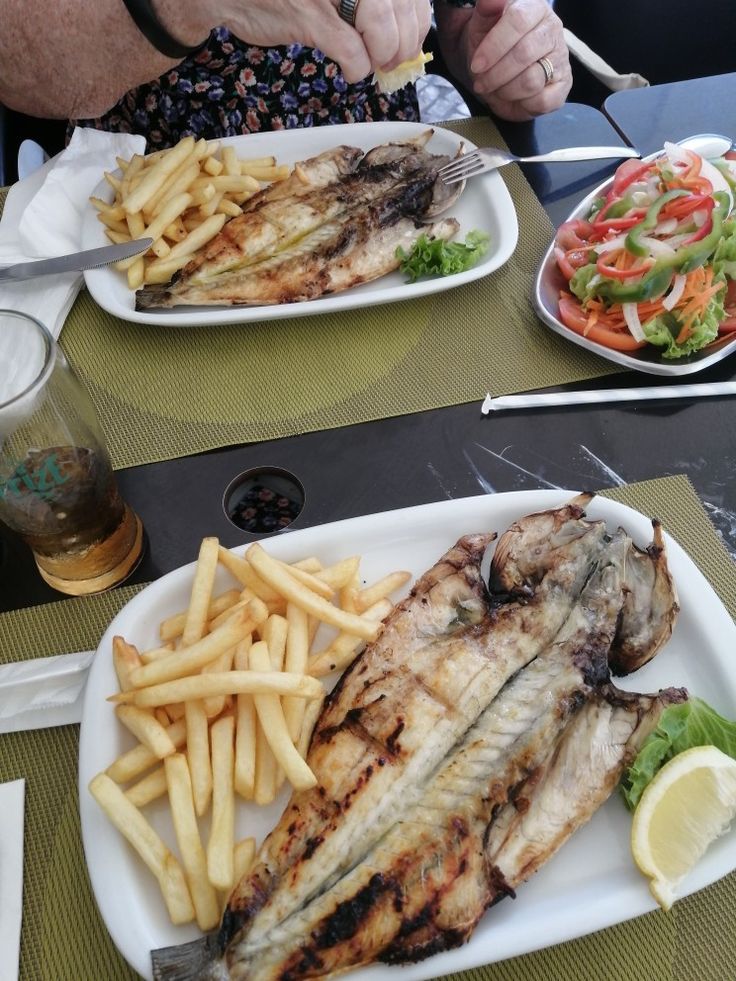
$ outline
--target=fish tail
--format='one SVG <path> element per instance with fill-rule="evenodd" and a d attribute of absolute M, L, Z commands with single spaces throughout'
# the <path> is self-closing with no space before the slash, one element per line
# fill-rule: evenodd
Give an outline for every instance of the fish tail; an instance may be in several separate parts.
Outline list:
<path fill-rule="evenodd" d="M 221 957 L 222 953 L 216 932 L 184 944 L 153 950 L 151 954 L 153 977 L 154 981 L 218 981 L 228 976 L 222 966 Z"/>
<path fill-rule="evenodd" d="M 136 311 L 166 307 L 171 307 L 171 296 L 169 292 L 170 283 L 165 284 L 150 284 L 143 287 L 135 293 L 135 307 Z"/>

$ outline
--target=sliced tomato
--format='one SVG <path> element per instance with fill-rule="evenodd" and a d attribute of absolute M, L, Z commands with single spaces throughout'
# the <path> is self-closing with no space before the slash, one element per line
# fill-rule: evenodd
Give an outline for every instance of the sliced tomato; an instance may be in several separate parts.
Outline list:
<path fill-rule="evenodd" d="M 608 348 L 628 352 L 638 350 L 646 346 L 646 342 L 639 342 L 626 330 L 614 330 L 601 323 L 595 324 L 586 334 L 587 318 L 578 301 L 567 295 L 560 296 L 559 306 L 560 318 L 565 325 L 574 332 Z"/>
<path fill-rule="evenodd" d="M 564 222 L 559 228 L 556 235 L 556 242 L 566 253 L 573 249 L 578 249 L 586 246 L 592 232 L 592 226 L 589 222 L 579 219 L 575 219 Z"/>
<path fill-rule="evenodd" d="M 724 300 L 724 308 L 726 316 L 724 320 L 719 323 L 719 333 L 730 333 L 736 331 L 736 280 L 727 279 L 727 288 Z"/>

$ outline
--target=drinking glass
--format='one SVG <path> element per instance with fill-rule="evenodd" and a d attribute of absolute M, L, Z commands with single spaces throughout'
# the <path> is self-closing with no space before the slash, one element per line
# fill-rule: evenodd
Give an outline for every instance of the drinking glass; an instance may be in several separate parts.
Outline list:
<path fill-rule="evenodd" d="M 0 520 L 20 535 L 31 548 L 42 578 L 54 588 L 71 596 L 99 592 L 118 584 L 132 572 L 142 556 L 143 530 L 139 518 L 121 498 L 92 403 L 47 328 L 34 318 L 14 311 L 0 310 Z"/>

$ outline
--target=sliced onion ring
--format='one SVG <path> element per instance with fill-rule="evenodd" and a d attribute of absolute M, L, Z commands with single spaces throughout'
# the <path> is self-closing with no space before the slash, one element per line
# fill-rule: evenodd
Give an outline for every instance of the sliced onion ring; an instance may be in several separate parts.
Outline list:
<path fill-rule="evenodd" d="M 662 301 L 662 305 L 666 310 L 671 311 L 679 301 L 683 293 L 687 277 L 685 274 L 679 273 L 674 277 L 671 290 L 667 296 Z"/>
<path fill-rule="evenodd" d="M 635 339 L 640 342 L 646 341 L 646 336 L 643 330 L 639 316 L 637 304 L 632 302 L 622 304 L 622 312 L 630 332 Z"/>

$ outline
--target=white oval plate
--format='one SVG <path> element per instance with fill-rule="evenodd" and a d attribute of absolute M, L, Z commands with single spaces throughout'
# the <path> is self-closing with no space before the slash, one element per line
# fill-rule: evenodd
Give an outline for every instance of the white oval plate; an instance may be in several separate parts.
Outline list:
<path fill-rule="evenodd" d="M 443 291 L 480 278 L 496 270 L 510 258 L 518 240 L 518 224 L 513 202 L 500 174 L 495 172 L 469 182 L 459 200 L 447 213 L 461 222 L 456 240 L 461 241 L 475 228 L 490 235 L 490 248 L 477 265 L 466 271 L 443 277 L 432 277 L 410 284 L 398 270 L 372 282 L 336 294 L 298 303 L 249 307 L 183 307 L 161 310 L 136 311 L 134 293 L 128 289 L 125 275 L 109 266 L 84 272 L 87 287 L 94 300 L 108 312 L 127 321 L 170 326 L 208 325 L 260 321 L 335 312 L 418 297 Z M 341 144 L 347 144 L 367 150 L 382 143 L 412 138 L 430 128 L 435 130 L 427 149 L 437 153 L 454 154 L 461 143 L 470 151 L 476 146 L 450 130 L 418 123 L 381 122 L 349 124 L 254 134 L 223 139 L 221 144 L 234 146 L 240 157 L 276 156 L 278 163 L 292 164 Z M 85 212 L 82 234 L 82 249 L 110 244 L 91 204 Z M 104 200 L 112 201 L 112 189 L 103 179 L 93 193 Z"/>
<path fill-rule="evenodd" d="M 643 877 L 637 872 L 629 852 L 630 814 L 616 793 L 534 878 L 520 888 L 517 899 L 502 902 L 483 917 L 470 941 L 462 947 L 406 967 L 372 966 L 358 971 L 363 981 L 418 981 L 518 955 L 610 926 L 656 908 Z M 200 935 L 195 927 L 174 927 L 169 923 L 157 884 L 87 791 L 88 781 L 134 742 L 117 721 L 107 696 L 118 689 L 111 661 L 111 638 L 118 633 L 142 649 L 156 645 L 159 620 L 186 607 L 194 564 L 170 573 L 143 590 L 114 619 L 101 642 L 87 682 L 80 738 L 80 806 L 83 843 L 93 890 L 105 924 L 122 955 L 144 978 L 151 978 L 149 950 L 181 943 Z M 448 501 L 357 518 L 282 535 L 267 543 L 269 552 L 289 562 L 313 553 L 328 563 L 358 552 L 363 555 L 362 574 L 369 581 L 395 569 L 407 569 L 416 577 L 426 570 L 463 534 L 491 529 L 500 532 L 526 513 L 563 504 L 574 492 L 541 489 Z M 736 626 L 703 576 L 678 544 L 668 538 L 668 557 L 683 608 L 670 643 L 652 662 L 620 684 L 631 691 L 652 692 L 666 686 L 685 686 L 728 717 L 736 717 L 736 681 L 733 668 Z M 719 839 L 684 883 L 683 895 L 701 888 L 736 868 L 736 834 Z M 604 518 L 612 530 L 622 524 L 641 546 L 651 539 L 651 523 L 645 516 L 605 498 L 595 498 L 587 511 L 591 518 Z M 275 805 L 262 809 L 239 801 L 237 836 L 255 835 L 260 841 L 276 822 L 286 801 L 286 793 Z M 144 811 L 174 851 L 176 844 L 165 804 L 157 803 Z"/>
<path fill-rule="evenodd" d="M 608 360 L 637 371 L 664 376 L 682 376 L 703 370 L 736 351 L 736 334 L 726 338 L 720 342 L 687 357 L 673 360 L 663 358 L 659 353 L 659 349 L 652 345 L 635 352 L 629 353 L 613 350 L 577 334 L 564 325 L 558 315 L 559 291 L 568 286 L 558 267 L 554 255 L 555 240 L 553 239 L 542 261 L 535 281 L 532 300 L 538 316 L 553 330 L 568 340 Z M 611 177 L 588 194 L 569 216 L 567 220 L 585 218 L 596 198 L 606 194 L 613 182 Z M 642 159 L 651 160 L 663 154 L 660 150 Z M 697 138 L 691 137 L 677 142 L 684 143 Z"/>

